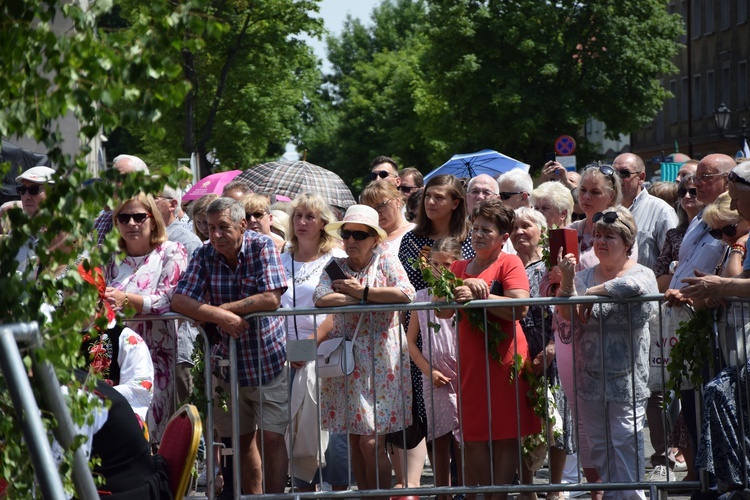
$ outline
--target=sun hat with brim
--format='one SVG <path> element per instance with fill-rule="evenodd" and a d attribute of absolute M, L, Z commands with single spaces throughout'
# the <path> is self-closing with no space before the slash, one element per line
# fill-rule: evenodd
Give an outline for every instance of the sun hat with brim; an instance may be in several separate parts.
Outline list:
<path fill-rule="evenodd" d="M 27 170 L 14 179 L 18 184 L 23 180 L 39 184 L 54 183 L 53 177 L 56 173 L 55 170 L 45 166 L 36 166 Z"/>
<path fill-rule="evenodd" d="M 376 232 L 382 241 L 386 241 L 387 233 L 378 225 L 379 219 L 377 211 L 373 208 L 365 205 L 356 204 L 350 206 L 346 211 L 343 220 L 330 223 L 325 226 L 325 231 L 332 236 L 338 239 L 342 239 L 339 233 L 340 228 L 346 224 L 360 224 L 368 226 Z"/>

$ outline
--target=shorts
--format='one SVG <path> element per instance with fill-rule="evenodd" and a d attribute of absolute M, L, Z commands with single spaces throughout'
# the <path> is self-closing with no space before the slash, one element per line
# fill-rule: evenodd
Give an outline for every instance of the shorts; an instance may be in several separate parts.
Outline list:
<path fill-rule="evenodd" d="M 240 435 L 248 434 L 260 429 L 274 432 L 284 435 L 289 424 L 288 408 L 289 404 L 288 379 L 288 369 L 285 365 L 279 374 L 271 381 L 261 387 L 257 386 L 240 387 L 238 397 L 239 425 Z M 231 437 L 231 420 L 232 402 L 229 396 L 227 402 L 228 412 L 224 412 L 218 405 L 218 398 L 214 400 L 214 418 L 215 426 L 220 437 Z M 229 383 L 214 376 L 215 387 L 220 386 L 229 395 Z M 261 394 L 263 399 L 261 405 Z"/>

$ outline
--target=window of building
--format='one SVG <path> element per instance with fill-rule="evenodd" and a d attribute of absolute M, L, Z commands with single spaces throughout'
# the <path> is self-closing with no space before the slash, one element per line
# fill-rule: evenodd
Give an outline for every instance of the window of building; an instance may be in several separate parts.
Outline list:
<path fill-rule="evenodd" d="M 688 26 L 687 27 L 688 11 L 688 5 L 687 0 L 683 0 L 680 4 L 680 10 L 683 21 L 684 30 L 684 34 L 680 38 L 680 43 L 686 43 L 687 37 L 686 35 Z"/>
<path fill-rule="evenodd" d="M 702 99 L 702 86 L 701 75 L 699 74 L 693 76 L 692 101 L 693 101 L 692 106 L 693 106 L 692 113 L 693 118 L 698 118 L 702 116 L 702 109 L 701 105 Z"/>
<path fill-rule="evenodd" d="M 701 8 L 703 0 L 693 0 L 693 9 L 691 15 L 692 23 L 691 30 L 691 34 L 692 38 L 698 38 L 702 33 L 701 25 L 702 19 L 702 12 Z"/>
<path fill-rule="evenodd" d="M 714 22 L 715 18 L 714 5 L 714 0 L 705 0 L 705 33 L 710 34 L 714 32 Z"/>
<path fill-rule="evenodd" d="M 741 61 L 738 63 L 737 86 L 738 86 L 737 105 L 739 109 L 748 109 L 748 84 L 747 65 L 747 61 Z"/>
<path fill-rule="evenodd" d="M 689 92 L 689 83 L 687 77 L 683 77 L 681 80 L 681 91 L 679 99 L 680 101 L 680 121 L 685 121 L 689 120 L 689 102 L 688 98 Z"/>
<path fill-rule="evenodd" d="M 721 4 L 720 12 L 721 24 L 720 26 L 722 30 L 729 29 L 730 25 L 730 0 L 720 0 Z"/>
<path fill-rule="evenodd" d="M 665 125 L 664 114 L 663 110 L 660 110 L 657 115 L 655 120 L 656 124 L 656 141 L 660 143 L 664 141 L 665 131 Z"/>
<path fill-rule="evenodd" d="M 730 97 L 731 93 L 731 72 L 730 68 L 728 64 L 722 67 L 721 88 L 721 93 L 720 102 L 723 102 L 727 107 L 731 109 L 731 101 Z"/>
<path fill-rule="evenodd" d="M 715 80 L 714 71 L 708 71 L 706 74 L 705 84 L 706 96 L 706 113 L 711 114 L 717 107 L 715 101 Z"/>
<path fill-rule="evenodd" d="M 677 123 L 677 85 L 676 80 L 670 80 L 669 85 L 669 90 L 672 95 L 668 101 L 668 115 L 670 123 Z"/>
<path fill-rule="evenodd" d="M 748 0 L 738 0 L 737 9 L 737 23 L 740 24 L 744 23 L 748 21 Z"/>

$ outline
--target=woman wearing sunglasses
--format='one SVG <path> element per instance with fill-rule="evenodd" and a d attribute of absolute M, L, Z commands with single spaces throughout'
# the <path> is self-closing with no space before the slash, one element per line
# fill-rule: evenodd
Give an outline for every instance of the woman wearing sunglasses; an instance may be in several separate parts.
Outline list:
<path fill-rule="evenodd" d="M 656 264 L 654 270 L 659 286 L 659 291 L 663 292 L 667 290 L 671 281 L 674 269 L 679 261 L 679 252 L 682 241 L 689 224 L 698 213 L 704 208 L 704 203 L 697 200 L 697 191 L 694 185 L 694 180 L 693 176 L 686 176 L 679 182 L 677 192 L 678 202 L 675 206 L 678 217 L 678 225 L 667 232 L 664 245 Z"/>
<path fill-rule="evenodd" d="M 654 302 L 614 302 L 591 305 L 556 305 L 559 335 L 563 343 L 572 343 L 575 357 L 576 393 L 578 418 L 590 449 L 590 459 L 604 482 L 631 483 L 645 480 L 643 430 L 647 400 L 650 394 L 647 384 L 649 372 L 649 319 L 658 310 Z M 631 259 L 637 232 L 635 221 L 629 210 L 619 206 L 592 215 L 593 250 L 600 263 L 576 273 L 577 260 L 573 254 L 559 255 L 562 281 L 556 296 L 587 295 L 609 296 L 616 300 L 657 293 L 658 289 L 653 271 Z M 611 498 L 645 498 L 643 491 L 614 491 Z"/>
<path fill-rule="evenodd" d="M 383 243 L 386 250 L 398 255 L 402 239 L 406 233 L 414 228 L 416 224 L 406 221 L 404 214 L 404 198 L 392 184 L 380 182 L 370 182 L 360 194 L 360 202 L 375 209 L 378 213 L 380 226 L 388 235 Z"/>
<path fill-rule="evenodd" d="M 729 193 L 725 192 L 718 197 L 713 203 L 707 206 L 703 214 L 703 219 L 710 228 L 709 234 L 715 239 L 723 241 L 727 246 L 721 259 L 717 265 L 716 274 L 723 277 L 735 277 L 743 272 L 743 262 L 746 252 L 745 247 L 750 227 L 750 223 L 742 218 L 737 210 L 731 208 L 732 201 Z M 718 305 L 717 299 L 708 299 L 707 305 L 712 307 Z"/>
<path fill-rule="evenodd" d="M 121 203 L 113 213 L 113 221 L 120 234 L 118 245 L 125 255 L 122 259 L 115 255 L 104 270 L 107 284 L 105 298 L 114 309 L 119 311 L 132 307 L 138 315 L 160 314 L 170 311 L 170 303 L 172 295 L 181 275 L 187 266 L 187 254 L 185 248 L 179 243 L 168 241 L 165 224 L 152 196 L 142 193 Z M 151 434 L 157 442 L 160 438 L 172 411 L 176 341 L 174 322 L 164 321 L 140 321 L 130 325 L 144 340 L 149 348 L 156 375 L 154 393 L 149 413 L 148 423 Z"/>
<path fill-rule="evenodd" d="M 333 433 L 349 433 L 352 465 L 359 489 L 389 489 L 391 485 L 391 466 L 386 451 L 385 434 L 401 430 L 411 423 L 411 380 L 407 339 L 400 329 L 397 312 L 374 312 L 370 313 L 333 313 L 333 328 L 328 337 L 346 337 L 349 341 L 356 335 L 353 349 L 355 365 L 353 373 L 347 376 L 321 379 L 321 427 Z M 415 292 L 402 265 L 396 256 L 389 252 L 381 253 L 378 247 L 388 234 L 379 226 L 377 210 L 364 205 L 353 205 L 347 209 L 343 220 L 326 224 L 325 231 L 335 238 L 342 240 L 347 257 L 332 257 L 331 262 L 337 264 L 346 277 L 342 279 L 332 279 L 328 270 L 322 274 L 313 298 L 316 307 L 329 307 L 360 304 L 380 304 L 409 303 L 414 299 Z M 319 343 L 327 338 L 318 338 Z"/>

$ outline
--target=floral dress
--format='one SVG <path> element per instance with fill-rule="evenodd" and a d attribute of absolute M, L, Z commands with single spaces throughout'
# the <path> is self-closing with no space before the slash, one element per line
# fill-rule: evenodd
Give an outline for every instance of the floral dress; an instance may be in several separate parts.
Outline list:
<path fill-rule="evenodd" d="M 172 295 L 181 276 L 187 266 L 187 254 L 185 248 L 179 243 L 167 241 L 156 247 L 145 256 L 126 256 L 122 262 L 117 257 L 106 267 L 105 274 L 107 285 L 128 293 L 137 294 L 143 297 L 143 315 L 162 314 L 170 311 L 170 303 Z M 130 321 L 132 327 L 145 341 L 149 349 L 155 372 L 154 393 L 148 417 L 148 423 L 151 434 L 156 441 L 160 439 L 167 422 L 174 410 L 173 395 L 177 348 L 175 321 Z"/>
<path fill-rule="evenodd" d="M 353 348 L 355 367 L 351 375 L 321 380 L 321 424 L 324 429 L 336 433 L 348 432 L 359 435 L 383 434 L 400 430 L 411 424 L 411 375 L 407 341 L 399 326 L 398 316 L 396 312 L 365 313 Z M 356 272 L 348 267 L 345 258 L 333 257 L 345 273 L 358 279 L 361 284 L 369 283 L 370 287 L 397 287 L 412 301 L 415 294 L 403 267 L 394 255 L 387 252 L 381 255 L 375 253 L 370 262 L 362 271 Z M 334 326 L 329 338 L 344 337 L 351 339 L 360 321 L 360 313 L 334 314 Z M 314 301 L 333 292 L 331 280 L 327 273 L 322 273 L 314 295 Z"/>

